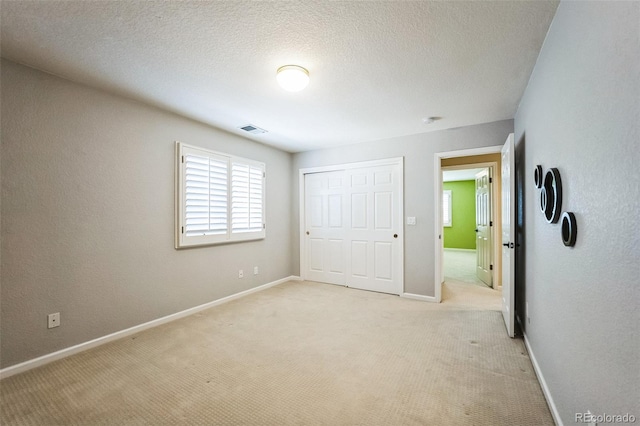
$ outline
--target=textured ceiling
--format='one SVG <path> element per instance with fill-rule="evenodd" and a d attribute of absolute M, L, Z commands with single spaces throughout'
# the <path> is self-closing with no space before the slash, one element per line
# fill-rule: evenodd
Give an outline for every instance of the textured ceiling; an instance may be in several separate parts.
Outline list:
<path fill-rule="evenodd" d="M 269 131 L 265 134 L 246 137 L 293 152 L 424 132 L 513 118 L 556 8 L 558 1 L 448 2 L 354 2 L 136 1 L 1 1 L 2 56 L 69 79 L 136 99 L 239 134 L 237 127 L 250 123 Z M 275 77 L 277 67 L 295 63 L 310 70 L 311 81 L 306 90 L 294 94 L 278 88 Z M 443 119 L 427 126 L 421 119 L 432 115 Z"/>

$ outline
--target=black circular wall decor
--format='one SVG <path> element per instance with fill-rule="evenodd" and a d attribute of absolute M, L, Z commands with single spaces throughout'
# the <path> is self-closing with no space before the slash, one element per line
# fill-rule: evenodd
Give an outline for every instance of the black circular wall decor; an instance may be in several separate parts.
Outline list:
<path fill-rule="evenodd" d="M 576 221 L 574 213 L 570 212 L 564 212 L 562 216 L 561 225 L 562 235 L 562 239 L 565 246 L 573 247 L 575 245 L 577 233 L 577 228 Z"/>
<path fill-rule="evenodd" d="M 534 180 L 536 188 L 540 189 L 542 187 L 543 181 L 543 170 L 541 165 L 537 165 L 534 171 Z"/>
<path fill-rule="evenodd" d="M 560 216 L 562 201 L 562 187 L 560 174 L 557 168 L 551 168 L 546 172 L 541 190 L 541 208 L 546 218 L 549 223 L 557 223 Z"/>

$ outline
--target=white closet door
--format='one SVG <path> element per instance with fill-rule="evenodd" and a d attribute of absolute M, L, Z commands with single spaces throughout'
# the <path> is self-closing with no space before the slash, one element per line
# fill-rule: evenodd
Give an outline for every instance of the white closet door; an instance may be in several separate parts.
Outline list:
<path fill-rule="evenodd" d="M 345 237 L 347 233 L 346 223 L 347 215 L 345 209 L 345 171 L 340 171 L 309 174 L 305 175 L 305 215 L 306 271 L 305 278 L 309 280 L 335 284 L 345 285 Z"/>
<path fill-rule="evenodd" d="M 401 168 L 398 164 L 374 167 L 346 170 L 346 209 L 348 216 L 346 245 L 347 251 L 346 286 L 362 289 L 399 295 L 402 291 L 402 262 L 401 251 L 403 247 L 400 195 L 402 190 Z"/>

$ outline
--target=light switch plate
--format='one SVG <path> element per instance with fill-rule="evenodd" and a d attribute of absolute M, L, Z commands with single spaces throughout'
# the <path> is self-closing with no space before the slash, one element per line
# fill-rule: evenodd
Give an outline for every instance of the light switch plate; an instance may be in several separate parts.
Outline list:
<path fill-rule="evenodd" d="M 407 225 L 412 226 L 416 225 L 416 217 L 407 217 L 406 221 Z"/>

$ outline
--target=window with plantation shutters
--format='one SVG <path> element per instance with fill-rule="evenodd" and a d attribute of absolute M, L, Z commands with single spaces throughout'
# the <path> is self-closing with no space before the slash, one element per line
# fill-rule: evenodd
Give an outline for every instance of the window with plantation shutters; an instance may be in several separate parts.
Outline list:
<path fill-rule="evenodd" d="M 443 227 L 452 227 L 452 194 L 451 190 L 443 190 L 442 206 L 443 210 Z"/>
<path fill-rule="evenodd" d="M 258 162 L 177 143 L 177 165 L 176 248 L 204 245 L 246 240 L 260 239 L 265 237 L 264 203 L 265 164 Z"/>

